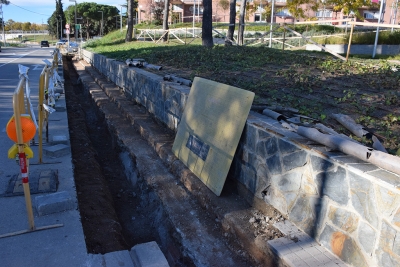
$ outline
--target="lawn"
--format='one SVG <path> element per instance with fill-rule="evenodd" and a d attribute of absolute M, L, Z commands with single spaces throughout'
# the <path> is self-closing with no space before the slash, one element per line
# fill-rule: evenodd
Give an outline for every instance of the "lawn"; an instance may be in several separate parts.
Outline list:
<path fill-rule="evenodd" d="M 201 46 L 201 40 L 196 40 L 187 45 L 178 42 L 172 39 L 167 43 L 160 43 L 137 41 L 124 43 L 124 32 L 116 31 L 99 40 L 88 42 L 87 49 L 124 62 L 129 58 L 143 58 L 149 63 L 163 66 L 162 71 L 152 71 L 161 75 L 174 74 L 187 79 L 192 79 L 197 76 L 256 92 L 255 105 L 274 106 L 278 105 L 298 109 L 300 114 L 316 119 L 340 132 L 351 135 L 348 131 L 338 124 L 331 116 L 335 113 L 342 113 L 350 115 L 359 123 L 379 137 L 390 153 L 396 154 L 400 147 L 399 143 L 400 137 L 399 125 L 400 117 L 400 94 L 399 89 L 400 69 L 400 57 L 383 57 L 375 60 L 353 57 L 347 63 L 335 58 L 326 53 L 272 49 L 265 46 L 233 46 L 215 45 L 211 50 Z M 369 140 L 358 140 L 364 142 L 369 146 Z"/>

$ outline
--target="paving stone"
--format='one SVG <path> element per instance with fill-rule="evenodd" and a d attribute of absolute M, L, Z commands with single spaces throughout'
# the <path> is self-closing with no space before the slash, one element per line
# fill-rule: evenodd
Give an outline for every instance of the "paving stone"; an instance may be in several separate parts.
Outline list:
<path fill-rule="evenodd" d="M 130 255 L 134 263 L 135 267 L 170 267 L 165 257 L 159 247 L 157 243 L 153 241 L 147 243 L 135 245 L 130 251 Z"/>
<path fill-rule="evenodd" d="M 56 145 L 55 145 L 43 148 L 44 155 L 51 157 L 55 157 L 56 158 L 64 156 L 69 154 L 70 153 L 70 149 L 69 146 L 62 144 L 58 144 Z"/>
<path fill-rule="evenodd" d="M 67 136 L 63 135 L 55 135 L 57 136 L 53 136 L 52 141 L 52 145 L 61 144 L 68 145 L 68 140 Z"/>
<path fill-rule="evenodd" d="M 69 195 L 69 193 L 65 191 L 61 191 L 63 192 L 58 192 L 50 194 L 38 196 L 35 197 L 36 209 L 38 212 L 39 216 L 41 216 L 56 213 L 65 211 L 73 209 L 77 208 L 76 207 L 75 199 Z"/>
<path fill-rule="evenodd" d="M 135 267 L 129 253 L 129 251 L 125 250 L 123 251 L 117 251 L 104 254 L 103 257 L 105 266 L 113 267 L 114 266 L 133 267 Z"/>

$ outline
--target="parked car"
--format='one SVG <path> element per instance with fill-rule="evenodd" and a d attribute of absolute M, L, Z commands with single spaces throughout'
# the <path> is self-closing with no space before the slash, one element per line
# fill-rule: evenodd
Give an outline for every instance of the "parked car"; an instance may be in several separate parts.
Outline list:
<path fill-rule="evenodd" d="M 66 42 L 58 41 L 56 44 L 57 47 L 60 46 L 64 45 L 65 43 Z"/>
<path fill-rule="evenodd" d="M 69 47 L 68 52 L 77 52 L 78 50 L 79 45 L 75 42 L 69 42 Z"/>
<path fill-rule="evenodd" d="M 43 40 L 43 42 L 42 40 L 40 44 L 42 49 L 43 46 L 44 47 L 49 47 L 49 42 L 45 40 Z"/>

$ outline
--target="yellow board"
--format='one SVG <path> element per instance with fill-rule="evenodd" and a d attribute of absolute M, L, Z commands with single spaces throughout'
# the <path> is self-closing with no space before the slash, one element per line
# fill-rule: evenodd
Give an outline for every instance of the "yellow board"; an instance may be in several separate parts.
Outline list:
<path fill-rule="evenodd" d="M 173 152 L 195 175 L 217 195 L 220 195 L 233 158 L 254 98 L 254 93 L 235 87 L 196 77 L 194 80 L 183 115 L 181 119 L 173 146 Z"/>

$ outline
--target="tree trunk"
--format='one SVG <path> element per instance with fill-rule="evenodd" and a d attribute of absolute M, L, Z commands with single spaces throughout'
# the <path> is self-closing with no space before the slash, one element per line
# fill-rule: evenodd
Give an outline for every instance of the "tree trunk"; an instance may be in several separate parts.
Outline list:
<path fill-rule="evenodd" d="M 229 15 L 229 26 L 227 36 L 227 40 L 225 41 L 225 45 L 232 45 L 232 43 L 234 39 L 234 35 L 236 18 L 236 0 L 230 0 L 229 7 L 230 10 Z"/>
<path fill-rule="evenodd" d="M 204 10 L 203 11 L 202 32 L 202 45 L 206 47 L 213 47 L 212 26 L 212 0 L 203 0 L 203 6 Z"/>
<path fill-rule="evenodd" d="M 164 9 L 163 24 L 163 29 L 164 31 L 168 31 L 169 27 L 168 25 L 169 13 L 169 0 L 164 0 L 165 5 Z M 170 33 L 166 33 L 163 38 L 163 41 L 166 42 L 168 41 L 168 34 Z"/>
<path fill-rule="evenodd" d="M 244 43 L 244 36 L 245 20 L 245 16 L 247 0 L 243 0 L 240 9 L 239 25 L 238 36 L 238 43 L 239 45 L 243 45 Z"/>
<path fill-rule="evenodd" d="M 132 40 L 133 31 L 133 27 L 134 17 L 133 18 L 134 13 L 133 8 L 134 4 L 134 0 L 128 0 L 127 11 L 128 14 L 127 27 L 128 25 L 127 30 L 125 41 L 126 42 L 131 42 Z"/>

